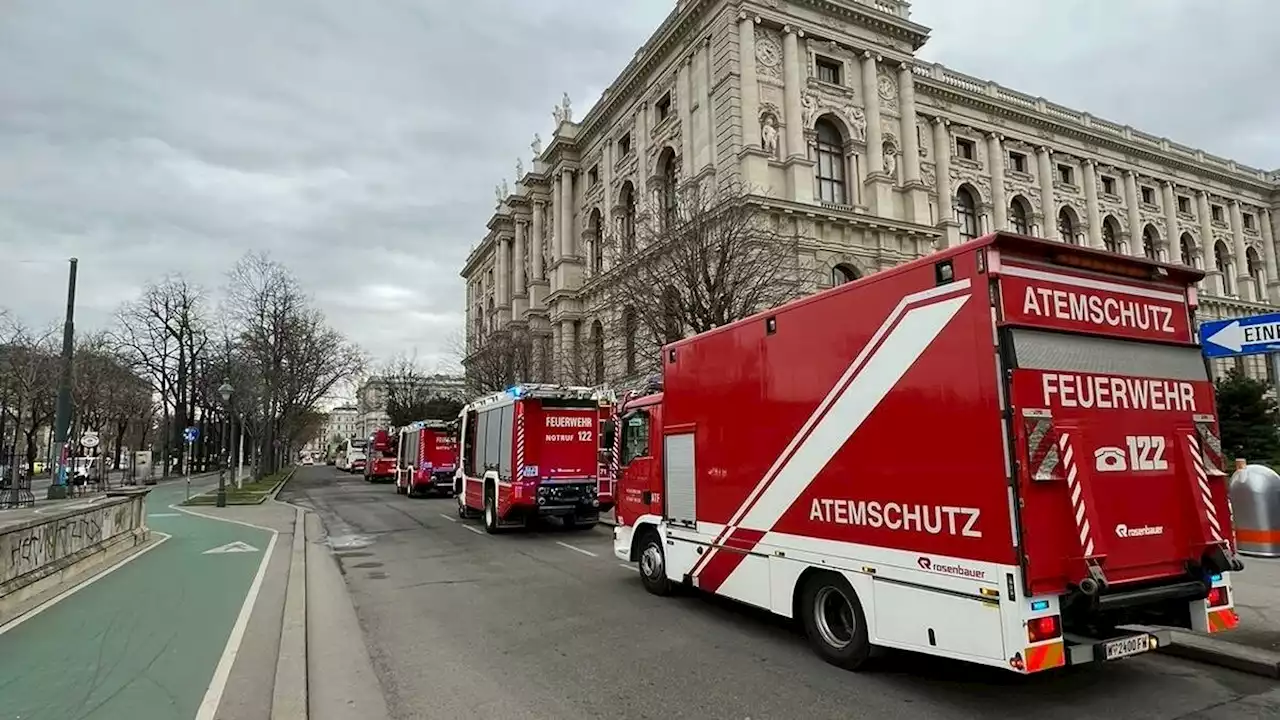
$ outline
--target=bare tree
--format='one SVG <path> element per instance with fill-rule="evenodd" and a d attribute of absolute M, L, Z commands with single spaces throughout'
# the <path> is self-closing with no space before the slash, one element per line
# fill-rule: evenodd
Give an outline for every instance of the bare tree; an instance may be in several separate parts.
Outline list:
<path fill-rule="evenodd" d="M 418 420 L 431 419 L 451 419 L 457 416 L 463 404 L 458 398 L 444 397 L 433 390 L 432 375 L 424 371 L 414 356 L 399 356 L 386 363 L 377 374 L 383 384 L 385 399 L 385 410 L 392 426 L 403 426 Z"/>
<path fill-rule="evenodd" d="M 473 344 L 469 347 L 460 337 L 454 340 L 454 352 L 460 359 L 460 364 L 465 368 L 466 390 L 472 396 L 505 389 L 518 382 L 526 382 L 533 379 L 534 359 L 534 345 L 532 336 L 525 328 L 498 329 L 480 338 L 473 338 Z"/>
<path fill-rule="evenodd" d="M 595 376 L 602 363 L 611 366 L 610 376 L 637 376 L 656 369 L 661 346 L 689 335 L 705 332 L 794 299 L 816 288 L 817 276 L 802 264 L 799 237 L 779 230 L 779 222 L 739 185 L 717 187 L 690 181 L 677 186 L 661 186 L 654 198 L 609 230 L 603 231 L 596 307 L 610 322 L 582 333 L 574 366 Z"/>
<path fill-rule="evenodd" d="M 6 436 L 0 437 L 0 449 L 7 445 L 12 437 L 12 452 L 30 467 L 38 455 L 36 441 L 38 430 L 52 421 L 54 415 L 58 372 L 58 342 L 60 334 L 59 328 L 32 329 L 11 318 L 5 323 L 4 344 L 0 346 L 0 396 L 3 400 Z"/>
<path fill-rule="evenodd" d="M 245 364 L 262 385 L 257 401 L 264 422 L 258 446 L 264 462 L 259 468 L 262 474 L 272 473 L 289 450 L 289 429 L 299 426 L 301 414 L 310 411 L 338 382 L 357 376 L 366 364 L 362 352 L 326 323 L 322 314 L 314 308 L 292 274 L 283 266 L 261 253 L 250 253 L 241 259 L 229 274 L 226 296 L 227 319 L 238 333 L 237 342 Z"/>

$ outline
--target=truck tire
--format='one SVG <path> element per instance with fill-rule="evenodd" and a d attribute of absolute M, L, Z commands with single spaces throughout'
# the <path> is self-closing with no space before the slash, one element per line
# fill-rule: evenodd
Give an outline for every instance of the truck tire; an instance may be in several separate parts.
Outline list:
<path fill-rule="evenodd" d="M 483 518 L 485 531 L 490 534 L 496 534 L 499 532 L 497 512 L 496 492 L 491 486 L 487 486 L 485 492 Z"/>
<path fill-rule="evenodd" d="M 844 577 L 834 573 L 824 572 L 811 576 L 802 587 L 799 600 L 799 615 L 814 651 L 828 663 L 852 671 L 860 669 L 871 655 L 872 650 L 864 613 L 856 593 Z"/>
<path fill-rule="evenodd" d="M 464 519 L 468 519 L 471 517 L 471 513 L 465 502 L 465 498 L 461 495 L 457 495 L 457 513 L 459 518 Z"/>
<path fill-rule="evenodd" d="M 648 592 L 660 596 L 667 596 L 672 594 L 673 586 L 666 573 L 665 562 L 665 551 L 659 534 L 651 529 L 647 529 L 639 539 L 638 548 L 638 567 L 643 585 Z"/>

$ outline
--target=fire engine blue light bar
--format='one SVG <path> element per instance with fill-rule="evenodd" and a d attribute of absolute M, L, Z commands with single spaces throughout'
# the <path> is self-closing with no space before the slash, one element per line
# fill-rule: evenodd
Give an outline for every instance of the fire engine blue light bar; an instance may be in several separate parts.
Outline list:
<path fill-rule="evenodd" d="M 1041 600 L 1037 601 L 1032 601 L 1031 606 L 1032 611 L 1043 611 L 1049 609 L 1049 601 L 1045 600 Z"/>
<path fill-rule="evenodd" d="M 1223 577 L 1221 574 L 1215 574 L 1210 577 L 1211 583 L 1217 583 L 1222 581 Z"/>

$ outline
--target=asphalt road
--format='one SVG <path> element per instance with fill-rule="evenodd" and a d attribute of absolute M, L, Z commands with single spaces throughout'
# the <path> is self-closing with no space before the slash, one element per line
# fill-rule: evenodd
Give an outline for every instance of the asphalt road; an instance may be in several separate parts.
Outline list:
<path fill-rule="evenodd" d="M 394 718 L 690 719 L 953 718 L 1033 717 L 1037 720 L 1095 718 L 1208 719 L 1280 717 L 1280 683 L 1164 656 L 1135 658 L 1105 666 L 1030 677 L 903 653 L 888 656 L 874 672 L 851 674 L 821 662 L 786 621 L 701 595 L 662 599 L 645 593 L 634 570 L 612 557 L 610 529 L 485 535 L 476 521 L 458 521 L 451 499 L 409 499 L 396 494 L 392 485 L 376 485 L 323 466 L 300 471 L 280 497 L 318 510 L 344 572 L 390 710 Z"/>

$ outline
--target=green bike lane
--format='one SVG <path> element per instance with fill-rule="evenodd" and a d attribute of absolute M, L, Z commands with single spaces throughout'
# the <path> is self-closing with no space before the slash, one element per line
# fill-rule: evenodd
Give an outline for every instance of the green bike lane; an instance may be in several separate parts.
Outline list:
<path fill-rule="evenodd" d="M 228 639 L 242 635 L 250 609 L 245 598 L 258 591 L 260 566 L 269 556 L 276 537 L 271 531 L 185 513 L 168 507 L 185 499 L 185 482 L 155 488 L 147 497 L 148 524 L 153 532 L 170 536 L 70 595 L 0 632 L 0 720 L 210 720 L 235 655 Z M 213 514 L 213 508 L 194 508 L 198 513 Z"/>

